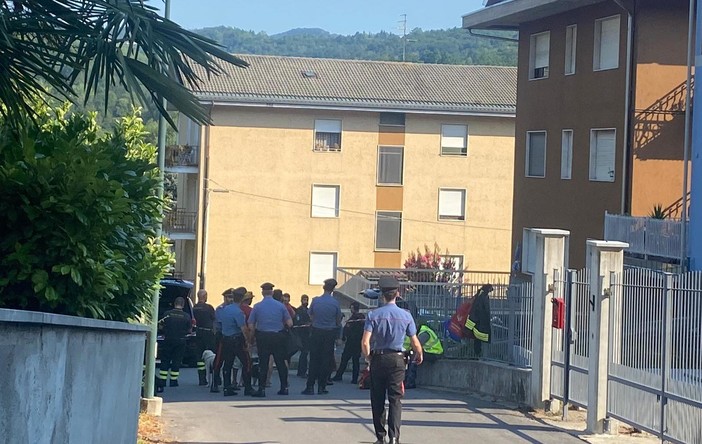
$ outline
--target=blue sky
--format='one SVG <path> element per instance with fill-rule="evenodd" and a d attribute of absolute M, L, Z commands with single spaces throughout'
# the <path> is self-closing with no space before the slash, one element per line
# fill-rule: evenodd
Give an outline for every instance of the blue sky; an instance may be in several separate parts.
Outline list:
<path fill-rule="evenodd" d="M 434 2 L 423 0 L 357 0 L 353 1 L 325 0 L 263 0 L 242 2 L 234 0 L 171 0 L 171 19 L 188 29 L 223 25 L 273 34 L 296 28 L 321 28 L 333 33 L 342 34 L 352 34 L 356 32 L 378 32 L 382 30 L 399 34 L 401 14 L 407 14 L 407 23 L 408 31 L 414 28 L 431 29 L 442 29 L 460 26 L 462 15 L 482 7 L 483 0 L 442 0 Z M 163 0 L 151 0 L 152 5 L 163 5 Z"/>

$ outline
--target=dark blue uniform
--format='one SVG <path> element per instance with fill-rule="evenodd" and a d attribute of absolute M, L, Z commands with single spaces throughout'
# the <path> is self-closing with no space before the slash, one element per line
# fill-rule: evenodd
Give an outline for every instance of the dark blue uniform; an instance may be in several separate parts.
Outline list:
<path fill-rule="evenodd" d="M 169 376 L 170 376 L 170 386 L 174 387 L 178 386 L 179 370 L 185 350 L 186 344 L 186 335 L 190 332 L 192 327 L 190 316 L 181 309 L 173 309 L 164 313 L 164 317 L 159 321 L 164 337 L 160 352 L 161 359 L 159 377 L 158 391 L 162 391 Z"/>
<path fill-rule="evenodd" d="M 318 393 L 322 394 L 326 393 L 326 385 L 333 369 L 330 365 L 334 358 L 334 344 L 339 332 L 339 322 L 341 318 L 341 312 L 339 303 L 330 293 L 326 293 L 321 296 L 314 298 L 310 304 L 309 313 L 312 318 L 312 323 L 310 337 L 310 358 L 309 373 L 304 394 L 314 394 L 314 386 L 316 381 L 318 388 Z"/>
<path fill-rule="evenodd" d="M 267 367 L 272 354 L 278 371 L 281 388 L 278 394 L 287 394 L 288 386 L 288 370 L 286 361 L 287 355 L 287 338 L 285 328 L 286 322 L 292 320 L 286 307 L 281 302 L 274 300 L 271 295 L 266 295 L 262 301 L 254 305 L 248 321 L 249 325 L 255 327 L 255 336 L 258 350 L 260 366 L 259 379 L 259 390 L 253 396 L 264 397 L 267 380 Z"/>

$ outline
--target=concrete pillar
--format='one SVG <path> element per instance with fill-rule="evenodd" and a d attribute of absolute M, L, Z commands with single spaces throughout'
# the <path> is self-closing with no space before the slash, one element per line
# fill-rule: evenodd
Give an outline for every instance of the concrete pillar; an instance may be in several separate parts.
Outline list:
<path fill-rule="evenodd" d="M 625 242 L 588 240 L 586 252 L 586 266 L 590 274 L 590 308 L 589 339 L 588 397 L 587 420 L 587 432 L 597 434 L 605 432 L 605 426 L 607 399 L 607 389 L 610 328 L 610 280 L 612 272 L 623 273 L 623 252 L 629 245 Z"/>
<path fill-rule="evenodd" d="M 551 288 L 554 281 L 554 271 L 567 269 L 569 231 L 556 229 L 528 229 L 535 238 L 534 247 L 534 273 L 533 277 L 534 313 L 532 331 L 533 348 L 532 354 L 531 399 L 530 405 L 535 408 L 543 408 L 550 399 L 552 330 L 551 322 L 552 318 Z"/>

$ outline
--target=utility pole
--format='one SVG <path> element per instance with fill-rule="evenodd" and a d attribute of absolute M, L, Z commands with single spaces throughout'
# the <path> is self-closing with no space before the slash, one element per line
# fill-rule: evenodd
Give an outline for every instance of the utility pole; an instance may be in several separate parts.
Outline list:
<path fill-rule="evenodd" d="M 158 321 L 159 290 L 155 290 L 152 296 L 151 322 L 150 331 L 148 337 L 146 355 L 146 365 L 144 394 L 145 398 L 154 398 L 155 367 L 156 361 L 155 357 Z M 166 121 L 165 116 L 161 115 L 158 124 L 158 152 L 159 184 L 157 192 L 159 199 L 163 199 L 164 187 L 165 154 L 166 134 Z M 164 16 L 166 20 L 170 20 L 170 0 L 165 0 L 165 7 Z M 162 226 L 158 226 L 156 233 L 156 241 L 159 242 L 162 234 Z M 166 109 L 166 99 L 162 98 L 162 103 L 163 109 Z"/>
<path fill-rule="evenodd" d="M 404 18 L 399 22 L 402 24 L 402 62 L 406 62 L 406 49 L 407 37 L 406 39 L 407 31 L 407 14 L 402 14 L 400 15 Z"/>

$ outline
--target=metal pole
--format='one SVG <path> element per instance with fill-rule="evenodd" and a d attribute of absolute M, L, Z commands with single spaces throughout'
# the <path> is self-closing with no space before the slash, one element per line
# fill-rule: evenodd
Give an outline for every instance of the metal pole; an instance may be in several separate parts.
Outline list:
<path fill-rule="evenodd" d="M 159 290 L 156 290 L 152 296 L 151 319 L 150 331 L 148 337 L 146 355 L 147 359 L 146 368 L 144 397 L 149 398 L 154 398 L 155 366 L 156 343 L 158 320 Z M 158 128 L 158 153 L 159 185 L 157 191 L 159 199 L 163 199 L 164 191 L 165 148 L 166 142 L 166 121 L 165 116 L 161 115 L 159 119 Z M 170 0 L 165 0 L 165 19 L 170 20 Z M 162 234 L 162 227 L 158 226 L 156 233 L 156 241 L 159 242 Z M 162 103 L 164 110 L 166 107 L 166 100 L 162 98 Z"/>
<path fill-rule="evenodd" d="M 565 305 L 565 319 L 563 335 L 564 359 L 564 372 L 563 403 L 563 409 L 562 418 L 565 422 L 568 418 L 569 400 L 570 392 L 569 388 L 570 382 L 570 366 L 571 356 L 572 330 L 571 326 L 572 322 L 572 294 L 576 271 L 568 270 L 566 272 Z"/>
<path fill-rule="evenodd" d="M 682 208 L 681 213 L 681 250 L 680 254 L 681 262 L 681 271 L 686 271 L 687 257 L 687 223 L 688 213 L 687 209 L 688 199 L 688 192 L 689 156 L 691 141 L 692 97 L 692 67 L 694 63 L 695 47 L 695 18 L 696 0 L 690 0 L 688 26 L 688 43 L 686 93 L 685 122 L 683 172 Z"/>

